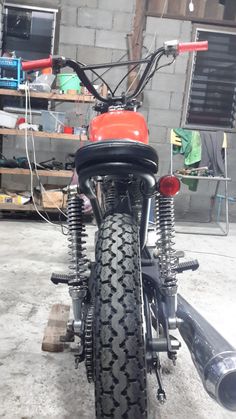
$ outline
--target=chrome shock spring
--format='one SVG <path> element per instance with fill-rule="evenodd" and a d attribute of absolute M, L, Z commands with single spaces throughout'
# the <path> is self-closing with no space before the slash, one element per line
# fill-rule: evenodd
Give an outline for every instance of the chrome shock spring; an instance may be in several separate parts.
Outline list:
<path fill-rule="evenodd" d="M 87 287 L 87 277 L 86 273 L 88 269 L 88 260 L 85 253 L 86 247 L 84 246 L 86 242 L 85 238 L 87 237 L 85 230 L 85 226 L 83 222 L 83 216 L 84 204 L 83 200 L 79 197 L 77 193 L 69 195 L 67 206 L 68 224 L 69 231 L 68 232 L 69 247 L 70 263 L 69 268 L 71 272 L 70 275 L 73 282 L 75 281 L 81 288 Z"/>
<path fill-rule="evenodd" d="M 114 184 L 109 182 L 108 186 L 107 184 L 107 189 L 105 195 L 105 204 L 106 212 L 108 212 L 109 213 L 114 211 L 116 200 L 117 195 L 115 186 Z"/>
<path fill-rule="evenodd" d="M 158 256 L 160 263 L 160 271 L 163 287 L 169 290 L 176 289 L 177 284 L 176 273 L 177 259 L 175 255 L 176 253 L 174 248 L 175 242 L 175 228 L 174 205 L 174 199 L 171 197 L 165 197 L 157 193 L 156 198 L 155 214 L 156 216 L 156 232 L 157 236 L 156 249 L 156 255 Z"/>

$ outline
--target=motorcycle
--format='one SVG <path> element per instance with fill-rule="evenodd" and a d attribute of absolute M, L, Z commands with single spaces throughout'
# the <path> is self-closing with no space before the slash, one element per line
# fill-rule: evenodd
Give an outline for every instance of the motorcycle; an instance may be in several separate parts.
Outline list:
<path fill-rule="evenodd" d="M 165 352 L 175 365 L 181 342 L 171 334 L 177 329 L 186 343 L 206 391 L 220 405 L 231 411 L 236 411 L 236 351 L 177 291 L 177 274 L 189 269 L 197 269 L 197 262 L 180 263 L 174 245 L 175 230 L 174 209 L 174 197 L 180 190 L 180 180 L 171 174 L 158 178 L 158 154 L 148 143 L 148 130 L 144 117 L 136 111 L 140 105 L 138 99 L 145 87 L 160 67 L 159 62 L 163 56 L 170 57 L 173 62 L 179 53 L 191 51 L 203 51 L 207 49 L 207 42 L 180 43 L 172 40 L 143 59 L 96 65 L 86 65 L 67 58 L 55 56 L 47 59 L 21 63 L 24 71 L 52 66 L 58 71 L 67 66 L 73 69 L 83 84 L 98 101 L 94 108 L 99 114 L 90 122 L 89 133 L 90 143 L 79 149 L 75 156 L 75 165 L 80 184 L 68 186 L 68 215 L 69 246 L 71 258 L 70 275 L 52 273 L 52 283 L 68 284 L 72 302 L 74 319 L 68 323 L 66 341 L 76 341 L 75 363 L 85 362 L 88 382 L 94 382 L 95 390 L 96 418 L 133 419 L 147 419 L 147 373 L 155 373 L 157 381 L 157 398 L 162 404 L 166 398 L 161 375 L 160 353 Z M 118 96 L 108 85 L 108 97 L 102 97 L 87 76 L 87 70 L 97 74 L 97 70 L 120 66 L 132 66 L 128 73 L 141 63 L 144 69 L 133 91 Z M 83 194 L 90 200 L 97 226 L 95 249 L 95 262 L 89 261 L 86 254 L 86 229 L 83 219 L 83 201 L 79 194 Z M 156 243 L 155 247 L 147 245 L 150 205 L 155 200 L 155 217 Z"/>

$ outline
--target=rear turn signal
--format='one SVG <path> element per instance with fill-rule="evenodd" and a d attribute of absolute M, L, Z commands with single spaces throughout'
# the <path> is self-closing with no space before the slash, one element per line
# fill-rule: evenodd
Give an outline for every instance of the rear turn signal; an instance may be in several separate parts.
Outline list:
<path fill-rule="evenodd" d="M 161 177 L 158 183 L 158 191 L 164 196 L 169 197 L 174 196 L 179 192 L 180 188 L 180 182 L 178 178 L 174 176 L 170 175 L 165 176 Z"/>

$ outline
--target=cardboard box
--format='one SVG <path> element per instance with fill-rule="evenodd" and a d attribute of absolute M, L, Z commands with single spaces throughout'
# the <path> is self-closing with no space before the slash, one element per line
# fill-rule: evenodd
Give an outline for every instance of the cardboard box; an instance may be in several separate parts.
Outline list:
<path fill-rule="evenodd" d="M 23 205 L 29 202 L 31 198 L 23 195 L 21 195 L 11 192 L 7 191 L 5 192 L 0 192 L 0 204 L 10 204 L 19 205 Z"/>
<path fill-rule="evenodd" d="M 35 196 L 38 204 L 45 208 L 56 208 L 58 207 L 62 209 L 66 208 L 67 202 L 67 194 L 63 192 L 59 187 L 59 189 L 54 186 L 54 190 L 50 185 L 46 185 L 44 186 L 45 190 L 41 188 L 41 191 L 37 191 Z"/>

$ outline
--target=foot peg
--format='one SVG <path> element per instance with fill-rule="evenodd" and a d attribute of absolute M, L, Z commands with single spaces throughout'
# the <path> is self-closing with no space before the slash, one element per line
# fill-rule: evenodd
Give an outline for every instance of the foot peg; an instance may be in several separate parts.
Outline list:
<path fill-rule="evenodd" d="M 57 285 L 61 283 L 62 284 L 68 284 L 71 280 L 71 276 L 69 275 L 56 273 L 52 273 L 51 278 L 51 282 L 52 280 L 53 284 Z"/>
<path fill-rule="evenodd" d="M 185 271 L 190 270 L 194 271 L 198 269 L 199 268 L 199 264 L 198 260 L 193 260 L 191 261 L 183 262 L 178 265 L 175 270 L 176 270 L 177 273 L 181 273 Z"/>
<path fill-rule="evenodd" d="M 66 284 L 70 286 L 80 286 L 82 282 L 75 279 L 70 275 L 66 274 L 52 273 L 51 277 L 51 281 L 56 285 L 61 284 Z"/>

